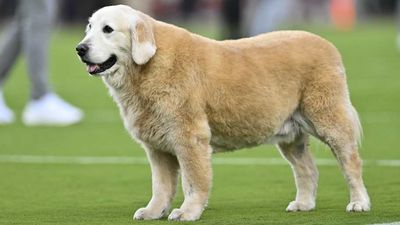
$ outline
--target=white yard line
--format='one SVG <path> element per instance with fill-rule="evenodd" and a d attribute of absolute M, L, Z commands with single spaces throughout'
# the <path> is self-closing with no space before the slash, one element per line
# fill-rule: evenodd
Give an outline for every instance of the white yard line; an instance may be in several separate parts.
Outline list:
<path fill-rule="evenodd" d="M 38 156 L 30 155 L 0 155 L 0 163 L 21 163 L 44 164 L 131 164 L 135 165 L 136 164 L 143 165 L 148 163 L 145 157 L 90 157 L 82 156 L 84 157 L 78 156 L 42 156 L 36 155 Z"/>
<path fill-rule="evenodd" d="M 84 165 L 99 164 L 118 164 L 141 165 L 147 165 L 149 161 L 144 157 L 97 157 L 75 156 L 57 156 L 25 155 L 0 155 L 0 163 L 9 163 L 32 164 L 80 164 Z M 286 165 L 288 164 L 283 158 L 213 158 L 213 165 L 241 165 L 245 166 L 258 165 L 262 166 L 279 165 Z M 394 167 L 400 167 L 400 160 L 364 160 L 364 165 L 369 166 Z M 332 159 L 317 159 L 316 161 L 318 165 L 325 166 L 336 166 L 337 164 L 336 160 Z"/>
<path fill-rule="evenodd" d="M 378 224 L 379 223 L 373 224 L 368 224 L 371 225 L 400 225 L 400 221 L 396 221 L 398 222 L 384 223 L 380 223 Z"/>

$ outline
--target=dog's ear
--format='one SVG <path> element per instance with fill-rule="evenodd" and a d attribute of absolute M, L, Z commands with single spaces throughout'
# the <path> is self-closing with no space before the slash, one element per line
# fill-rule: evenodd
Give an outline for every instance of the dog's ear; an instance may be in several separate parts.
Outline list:
<path fill-rule="evenodd" d="M 151 23 L 144 18 L 143 19 L 139 17 L 135 19 L 132 24 L 131 32 L 132 44 L 132 56 L 134 61 L 139 65 L 144 65 L 155 55 L 156 51 L 156 47 L 155 40 Z"/>

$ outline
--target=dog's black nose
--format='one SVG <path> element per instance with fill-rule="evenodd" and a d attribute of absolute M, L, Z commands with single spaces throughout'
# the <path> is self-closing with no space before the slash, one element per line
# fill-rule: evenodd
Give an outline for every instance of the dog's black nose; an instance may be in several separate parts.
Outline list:
<path fill-rule="evenodd" d="M 89 46 L 86 44 L 79 44 L 76 48 L 77 54 L 81 57 L 85 56 L 88 50 L 89 50 Z"/>

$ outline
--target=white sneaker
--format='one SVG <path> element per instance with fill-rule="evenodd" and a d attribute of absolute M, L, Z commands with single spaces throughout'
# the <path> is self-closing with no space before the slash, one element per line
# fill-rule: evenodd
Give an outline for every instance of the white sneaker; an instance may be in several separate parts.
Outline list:
<path fill-rule="evenodd" d="M 5 103 L 2 92 L 0 89 L 0 125 L 5 124 L 9 124 L 13 122 L 14 122 L 15 118 L 13 111 L 9 108 L 8 107 Z"/>
<path fill-rule="evenodd" d="M 28 103 L 24 111 L 22 119 L 25 125 L 30 126 L 41 126 L 39 125 L 48 126 L 66 126 L 71 125 L 77 123 L 81 121 L 83 117 L 83 112 L 79 109 L 73 106 L 66 102 L 56 95 L 51 93 L 44 96 L 37 100 L 34 100 Z"/>

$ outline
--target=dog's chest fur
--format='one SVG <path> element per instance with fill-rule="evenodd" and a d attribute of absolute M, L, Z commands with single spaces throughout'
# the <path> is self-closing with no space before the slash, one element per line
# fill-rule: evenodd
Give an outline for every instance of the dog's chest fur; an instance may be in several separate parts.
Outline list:
<path fill-rule="evenodd" d="M 140 93 L 140 85 L 136 84 L 130 80 L 126 79 L 127 75 L 122 75 L 121 72 L 110 77 L 102 78 L 108 88 L 110 93 L 120 110 L 120 114 L 123 120 L 124 126 L 131 136 L 133 138 L 140 143 L 156 149 L 173 153 L 174 149 L 173 145 L 176 140 L 176 133 L 173 128 L 177 126 L 175 122 L 168 112 L 170 110 L 164 105 L 159 102 L 155 102 L 150 98 L 146 97 L 143 93 Z"/>

